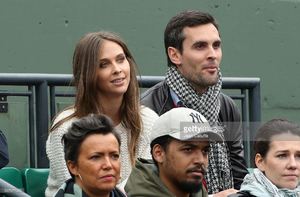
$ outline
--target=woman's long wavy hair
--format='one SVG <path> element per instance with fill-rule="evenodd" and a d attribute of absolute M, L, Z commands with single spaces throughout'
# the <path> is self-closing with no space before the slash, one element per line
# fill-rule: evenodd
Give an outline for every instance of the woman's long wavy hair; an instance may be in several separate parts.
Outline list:
<path fill-rule="evenodd" d="M 50 132 L 54 130 L 66 121 L 74 117 L 80 118 L 92 113 L 99 114 L 103 113 L 101 110 L 101 101 L 95 92 L 100 91 L 97 87 L 98 80 L 96 75 L 99 63 L 99 51 L 104 41 L 107 40 L 114 42 L 121 46 L 130 65 L 130 80 L 128 88 L 123 98 L 120 111 L 121 123 L 127 129 L 130 135 L 128 145 L 131 163 L 134 164 L 136 152 L 136 148 L 141 131 L 141 124 L 139 96 L 139 88 L 136 75 L 137 73 L 137 68 L 135 60 L 126 45 L 119 36 L 114 33 L 101 31 L 102 32 L 97 32 L 89 33 L 82 37 L 76 46 L 73 57 L 73 84 L 76 89 L 75 106 L 74 104 L 75 113 L 63 119 L 50 127 Z"/>

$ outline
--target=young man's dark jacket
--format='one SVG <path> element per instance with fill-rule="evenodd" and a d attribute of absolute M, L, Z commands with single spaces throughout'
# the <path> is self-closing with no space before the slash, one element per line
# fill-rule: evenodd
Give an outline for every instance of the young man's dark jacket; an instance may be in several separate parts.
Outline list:
<path fill-rule="evenodd" d="M 248 173 L 243 155 L 244 154 L 243 149 L 241 127 L 241 117 L 238 109 L 234 102 L 231 98 L 224 94 L 220 92 L 220 98 L 221 108 L 219 114 L 219 121 L 224 124 L 225 131 L 224 132 L 224 136 L 230 152 L 230 160 L 232 167 L 234 182 L 234 188 L 239 189 L 245 175 Z M 142 94 L 141 99 L 141 104 L 145 105 L 153 110 L 159 115 L 161 115 L 175 107 L 170 92 L 169 88 L 165 81 L 163 81 L 150 88 Z"/>
<path fill-rule="evenodd" d="M 129 197 L 175 197 L 175 195 L 171 193 L 163 183 L 159 177 L 158 170 L 156 166 L 152 160 L 138 159 L 140 160 L 137 160 L 134 168 L 133 168 L 125 186 L 125 190 L 128 196 Z M 207 193 L 206 189 L 202 186 L 201 190 L 199 192 L 190 194 L 190 197 L 207 197 Z"/>

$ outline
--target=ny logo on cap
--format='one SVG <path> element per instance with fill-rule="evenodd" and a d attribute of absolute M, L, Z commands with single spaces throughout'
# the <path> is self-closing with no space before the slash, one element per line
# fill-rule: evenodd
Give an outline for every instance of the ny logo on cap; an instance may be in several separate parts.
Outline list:
<path fill-rule="evenodd" d="M 201 115 L 198 113 L 191 113 L 189 114 L 192 118 L 192 122 L 195 123 L 195 122 L 200 123 L 204 123 L 202 119 L 201 120 Z"/>

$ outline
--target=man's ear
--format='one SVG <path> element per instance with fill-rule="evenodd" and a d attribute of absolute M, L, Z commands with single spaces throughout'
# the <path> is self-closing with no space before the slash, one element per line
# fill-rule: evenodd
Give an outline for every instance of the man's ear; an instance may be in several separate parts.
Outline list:
<path fill-rule="evenodd" d="M 73 174 L 75 176 L 76 176 L 80 173 L 78 173 L 78 168 L 76 163 L 72 161 L 68 160 L 67 162 L 67 166 L 68 168 L 72 175 Z"/>
<path fill-rule="evenodd" d="M 152 150 L 153 157 L 158 164 L 161 164 L 165 159 L 164 160 L 165 156 L 165 152 L 162 147 L 158 144 L 155 144 L 153 147 L 153 152 Z"/>
<path fill-rule="evenodd" d="M 255 156 L 255 163 L 258 169 L 263 172 L 265 171 L 265 165 L 264 158 L 260 155 L 262 154 L 257 153 Z"/>
<path fill-rule="evenodd" d="M 182 61 L 181 58 L 181 54 L 179 50 L 173 47 L 168 47 L 168 54 L 169 58 L 172 62 L 173 63 L 177 66 L 181 65 Z"/>

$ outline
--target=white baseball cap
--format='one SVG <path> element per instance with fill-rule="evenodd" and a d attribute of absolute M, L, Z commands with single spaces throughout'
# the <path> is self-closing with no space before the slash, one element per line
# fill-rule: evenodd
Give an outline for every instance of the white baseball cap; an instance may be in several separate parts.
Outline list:
<path fill-rule="evenodd" d="M 174 108 L 163 114 L 154 122 L 150 136 L 150 140 L 151 142 L 157 138 L 163 136 L 168 135 L 172 137 L 181 141 L 194 140 L 200 140 L 207 137 L 211 141 L 222 142 L 224 141 L 223 137 L 212 129 L 208 122 L 203 115 L 196 111 L 192 109 L 183 107 Z"/>

